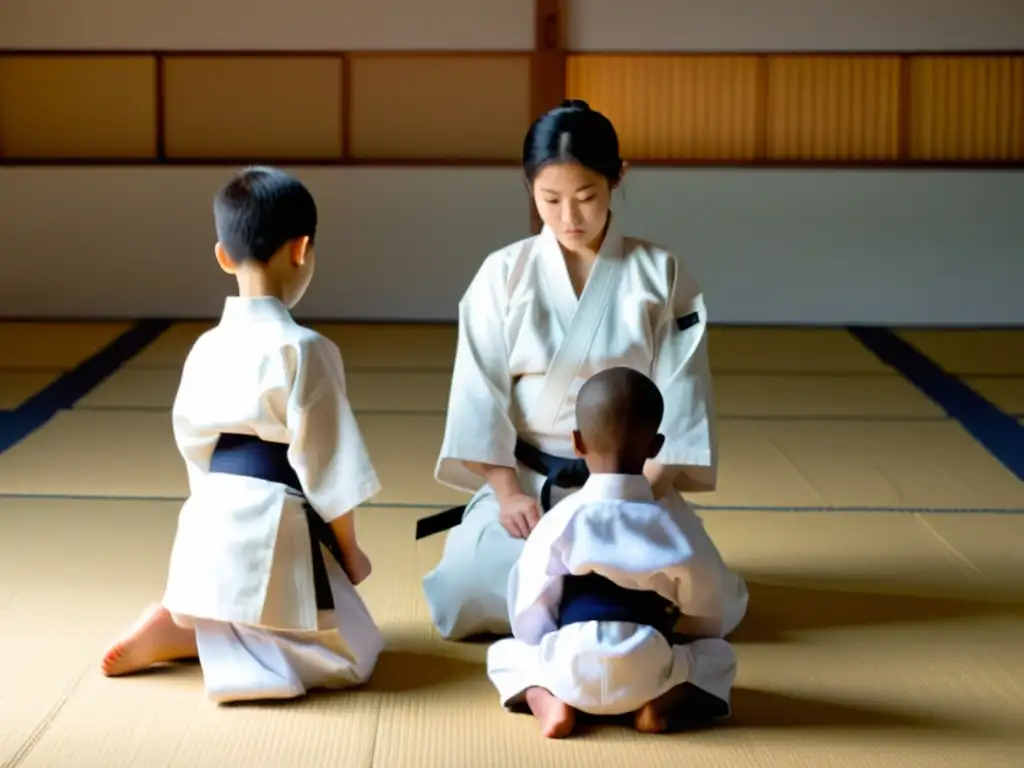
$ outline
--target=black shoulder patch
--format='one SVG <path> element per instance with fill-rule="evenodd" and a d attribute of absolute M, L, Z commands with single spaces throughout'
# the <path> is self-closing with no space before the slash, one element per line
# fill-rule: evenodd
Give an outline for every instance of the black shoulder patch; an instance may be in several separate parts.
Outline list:
<path fill-rule="evenodd" d="M 676 323 L 678 330 L 684 331 L 697 325 L 700 321 L 699 313 L 695 311 L 687 315 L 677 318 Z"/>

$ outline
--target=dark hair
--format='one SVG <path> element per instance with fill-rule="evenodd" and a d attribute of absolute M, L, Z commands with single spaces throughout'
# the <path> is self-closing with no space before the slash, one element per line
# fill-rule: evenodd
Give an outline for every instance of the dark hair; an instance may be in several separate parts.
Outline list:
<path fill-rule="evenodd" d="M 289 241 L 308 236 L 311 244 L 315 237 L 317 224 L 317 208 L 312 195 L 299 180 L 275 168 L 263 167 L 250 167 L 239 173 L 218 192 L 214 200 L 214 216 L 218 239 L 232 260 L 239 264 L 251 260 L 266 263 Z"/>
<path fill-rule="evenodd" d="M 553 162 L 576 162 L 607 179 L 612 186 L 620 180 L 623 162 L 619 154 L 619 141 L 613 125 L 603 114 L 591 109 L 584 100 L 564 100 L 560 106 L 547 112 L 534 122 L 527 133 L 523 147 L 523 166 L 527 179 L 531 184 L 544 166 Z"/>

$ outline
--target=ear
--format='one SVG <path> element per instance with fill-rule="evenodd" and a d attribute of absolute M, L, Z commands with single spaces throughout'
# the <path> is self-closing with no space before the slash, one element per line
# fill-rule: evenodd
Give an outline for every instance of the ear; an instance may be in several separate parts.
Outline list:
<path fill-rule="evenodd" d="M 586 457 L 587 449 L 585 443 L 581 434 L 577 429 L 572 432 L 572 442 L 575 455 L 580 458 Z"/>
<path fill-rule="evenodd" d="M 659 454 L 663 447 L 665 442 L 665 436 L 659 433 L 654 437 L 648 450 L 647 458 L 652 460 Z"/>
<path fill-rule="evenodd" d="M 309 247 L 309 236 L 304 236 L 294 240 L 289 243 L 289 260 L 293 267 L 300 267 L 305 263 Z"/>
<path fill-rule="evenodd" d="M 220 267 L 225 273 L 233 275 L 237 272 L 237 267 L 224 247 L 219 241 L 215 246 L 215 257 Z"/>

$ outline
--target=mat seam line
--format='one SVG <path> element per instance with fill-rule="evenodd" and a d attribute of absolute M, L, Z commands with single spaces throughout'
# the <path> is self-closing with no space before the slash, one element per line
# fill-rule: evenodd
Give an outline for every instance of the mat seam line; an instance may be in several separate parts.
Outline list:
<path fill-rule="evenodd" d="M 51 707 L 22 743 L 10 759 L 3 764 L 0 768 L 14 768 L 23 763 L 39 743 L 51 729 L 62 711 L 89 671 L 88 668 L 82 671 L 68 689 L 62 694 L 60 699 Z"/>
<path fill-rule="evenodd" d="M 924 514 L 981 514 L 1024 515 L 1024 507 L 929 507 L 810 505 L 805 506 L 787 505 L 770 506 L 738 505 L 702 505 L 690 503 L 691 507 L 697 511 L 719 512 L 832 513 L 848 514 L 867 513 Z M 79 501 L 185 503 L 187 496 L 134 496 L 67 494 L 0 493 L 0 500 Z M 451 506 L 452 502 L 435 503 L 377 502 L 360 505 L 359 509 L 430 510 L 442 510 Z"/>
<path fill-rule="evenodd" d="M 991 581 L 981 569 L 968 557 L 954 545 L 933 526 L 919 513 L 916 513 L 912 516 L 949 552 L 955 555 L 956 559 L 963 563 L 981 579 L 983 583 L 989 586 L 993 586 Z"/>

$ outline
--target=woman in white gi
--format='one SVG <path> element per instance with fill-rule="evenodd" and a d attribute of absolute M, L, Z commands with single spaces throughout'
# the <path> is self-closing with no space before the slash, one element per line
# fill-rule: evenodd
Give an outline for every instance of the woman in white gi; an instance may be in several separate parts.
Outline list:
<path fill-rule="evenodd" d="M 191 494 L 181 510 L 163 601 L 145 611 L 135 626 L 109 649 L 101 662 L 104 674 L 118 677 L 158 663 L 199 656 L 207 695 L 216 702 L 295 698 L 314 688 L 345 688 L 366 682 L 375 667 L 384 640 L 354 586 L 370 575 L 371 563 L 356 541 L 353 510 L 381 488 L 346 395 L 345 376 L 338 348 L 325 337 L 294 322 L 289 311 L 304 295 L 313 274 L 317 210 L 312 196 L 299 181 L 275 169 L 253 168 L 240 173 L 218 193 L 214 207 L 218 240 L 215 256 L 223 269 L 237 278 L 239 295 L 227 298 L 220 323 L 197 340 L 186 361 L 172 414 L 175 440 L 187 470 Z"/>
<path fill-rule="evenodd" d="M 458 339 L 444 439 L 435 475 L 439 482 L 475 494 L 463 511 L 450 511 L 444 525 L 457 522 L 448 535 L 441 561 L 423 580 L 434 625 L 449 640 L 485 633 L 506 634 L 511 630 L 506 593 L 509 574 L 531 530 L 546 509 L 585 483 L 586 465 L 572 457 L 575 395 L 586 378 L 613 366 L 628 366 L 651 376 L 665 396 L 664 447 L 643 471 L 657 496 L 674 505 L 686 505 L 679 493 L 715 489 L 717 450 L 707 344 L 707 316 L 700 288 L 678 257 L 651 243 L 622 234 L 610 209 L 611 196 L 625 175 L 616 132 L 609 120 L 582 101 L 568 101 L 535 121 L 524 140 L 522 168 L 544 226 L 541 233 L 488 255 L 460 302 Z M 722 564 L 709 585 L 706 598 L 721 617 L 718 625 L 705 628 L 715 634 L 729 633 L 745 612 L 746 592 L 743 582 Z M 438 521 L 424 520 L 419 536 L 425 535 Z"/>

